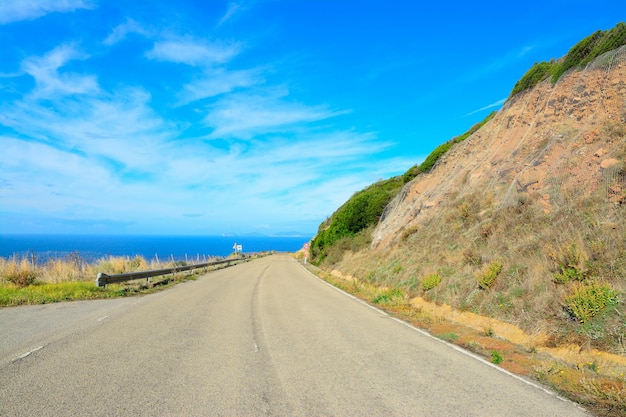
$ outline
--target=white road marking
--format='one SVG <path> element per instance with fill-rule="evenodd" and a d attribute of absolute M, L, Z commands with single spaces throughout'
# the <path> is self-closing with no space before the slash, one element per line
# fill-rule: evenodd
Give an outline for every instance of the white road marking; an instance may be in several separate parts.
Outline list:
<path fill-rule="evenodd" d="M 97 322 L 100 322 L 104 320 L 109 317 L 111 316 L 107 315 L 102 317 L 98 319 L 97 318 Z"/>
<path fill-rule="evenodd" d="M 39 346 L 39 347 L 32 349 L 32 350 L 25 353 L 16 358 L 15 360 L 19 360 L 25 358 L 35 352 L 40 350 L 45 346 Z"/>

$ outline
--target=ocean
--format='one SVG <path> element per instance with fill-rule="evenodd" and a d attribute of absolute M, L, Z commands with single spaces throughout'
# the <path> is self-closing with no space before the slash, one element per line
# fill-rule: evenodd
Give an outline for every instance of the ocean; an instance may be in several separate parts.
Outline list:
<path fill-rule="evenodd" d="M 209 257 L 226 256 L 234 252 L 233 246 L 237 244 L 242 246 L 242 253 L 252 253 L 265 251 L 292 252 L 298 251 L 311 238 L 303 237 L 232 236 L 127 236 L 105 235 L 98 236 L 82 235 L 0 235 L 0 257 L 9 258 L 15 256 L 33 258 L 38 262 L 45 262 L 52 258 L 62 258 L 78 256 L 86 262 L 92 262 L 103 257 L 114 256 L 142 256 L 149 261 L 157 258 L 162 261 L 169 260 L 202 260 Z"/>

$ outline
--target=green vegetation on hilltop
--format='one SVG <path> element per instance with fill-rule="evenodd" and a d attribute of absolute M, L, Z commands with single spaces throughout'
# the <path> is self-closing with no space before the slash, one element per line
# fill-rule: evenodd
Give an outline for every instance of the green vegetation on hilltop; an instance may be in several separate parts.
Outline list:
<path fill-rule="evenodd" d="M 510 95 L 512 97 L 521 92 L 531 88 L 543 81 L 550 78 L 553 84 L 557 82 L 562 75 L 568 70 L 575 67 L 579 68 L 590 62 L 594 59 L 603 54 L 626 44 L 626 24 L 621 22 L 611 29 L 607 31 L 600 30 L 585 38 L 572 47 L 566 56 L 559 60 L 552 60 L 548 62 L 535 63 L 515 85 Z"/>
<path fill-rule="evenodd" d="M 394 177 L 387 180 L 378 182 L 356 193 L 334 213 L 332 217 L 321 225 L 316 236 L 311 243 L 311 252 L 314 259 L 321 261 L 329 255 L 330 248 L 342 239 L 352 239 L 358 235 L 363 235 L 364 231 L 377 223 L 385 208 L 390 201 L 399 191 L 403 184 L 401 177 Z"/>

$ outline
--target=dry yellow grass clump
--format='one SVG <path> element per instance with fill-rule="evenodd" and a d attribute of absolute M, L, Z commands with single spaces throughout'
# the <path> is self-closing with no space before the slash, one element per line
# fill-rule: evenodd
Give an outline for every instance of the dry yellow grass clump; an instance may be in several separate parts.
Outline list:
<path fill-rule="evenodd" d="M 52 258 L 45 263 L 37 264 L 26 258 L 0 258 L 0 284 L 11 284 L 21 288 L 38 283 L 55 283 L 85 281 L 94 281 L 99 272 L 115 274 L 165 268 L 171 266 L 171 262 L 167 263 L 159 262 L 149 262 L 141 256 L 129 257 L 117 257 L 111 256 L 100 259 L 92 263 L 87 263 L 77 255 L 73 254 L 65 258 Z"/>

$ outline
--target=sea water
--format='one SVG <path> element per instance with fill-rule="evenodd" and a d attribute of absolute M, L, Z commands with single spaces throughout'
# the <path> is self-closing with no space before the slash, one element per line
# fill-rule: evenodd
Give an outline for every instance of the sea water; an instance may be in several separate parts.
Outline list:
<path fill-rule="evenodd" d="M 310 237 L 229 236 L 129 236 L 107 235 L 0 235 L 0 257 L 26 257 L 43 263 L 51 258 L 64 258 L 77 256 L 88 262 L 110 256 L 142 256 L 148 260 L 158 259 L 162 261 L 172 260 L 202 260 L 209 257 L 226 256 L 234 252 L 234 244 L 241 245 L 243 253 L 253 253 L 266 251 L 293 252 L 300 250 Z"/>

